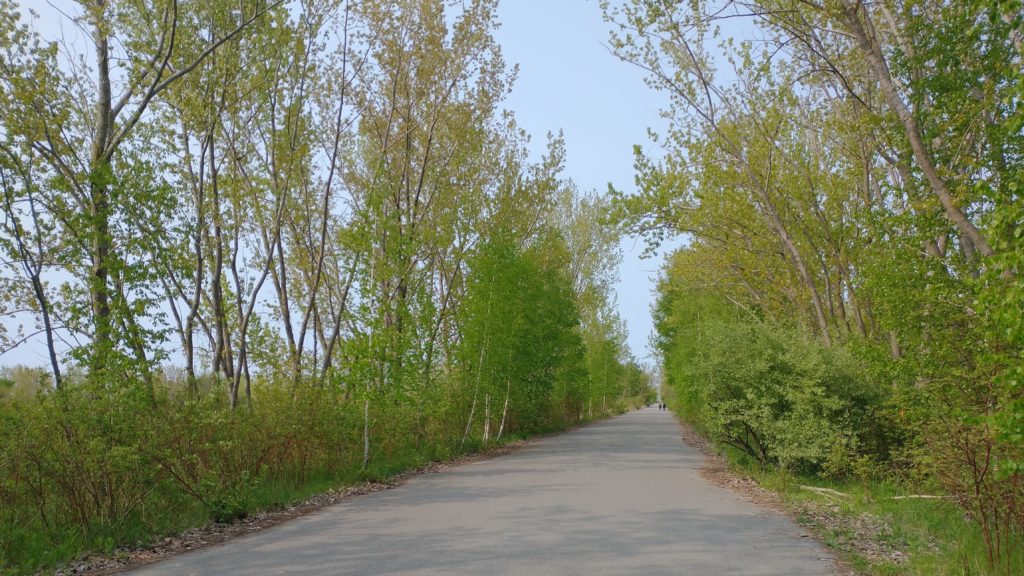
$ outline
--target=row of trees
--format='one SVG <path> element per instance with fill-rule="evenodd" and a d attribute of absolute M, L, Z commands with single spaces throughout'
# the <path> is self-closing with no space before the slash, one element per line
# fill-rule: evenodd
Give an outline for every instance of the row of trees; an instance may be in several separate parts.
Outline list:
<path fill-rule="evenodd" d="M 50 362 L 37 399 L 0 400 L 0 564 L 24 567 L 186 526 L 207 517 L 228 518 L 265 503 L 277 486 L 300 490 L 314 480 L 347 478 L 354 469 L 373 475 L 426 458 L 444 457 L 513 435 L 563 428 L 648 397 L 647 377 L 627 352 L 622 324 L 611 305 L 616 239 L 599 225 L 603 202 L 580 195 L 560 174 L 564 153 L 561 137 L 549 137 L 548 152 L 538 163 L 529 160 L 526 136 L 500 105 L 515 78 L 493 37 L 496 1 L 286 1 L 98 0 L 83 2 L 65 24 L 82 35 L 49 43 L 10 0 L 0 2 L 0 233 L 5 349 L 24 343 L 45 348 Z"/>
<path fill-rule="evenodd" d="M 638 194 L 615 196 L 613 215 L 625 230 L 658 242 L 668 234 L 688 234 L 689 245 L 673 254 L 665 268 L 656 315 L 667 380 L 681 404 L 709 433 L 763 463 L 844 475 L 864 469 L 942 485 L 982 526 L 993 567 L 1004 563 L 1024 532 L 1022 351 L 1024 347 L 1022 149 L 1021 65 L 1024 18 L 1020 2 L 789 0 L 679 3 L 659 0 L 605 5 L 607 17 L 620 26 L 611 43 L 619 56 L 646 69 L 651 86 L 669 95 L 671 128 L 657 139 L 667 153 L 662 160 L 636 155 Z M 747 36 L 729 37 L 736 21 L 753 24 Z"/>

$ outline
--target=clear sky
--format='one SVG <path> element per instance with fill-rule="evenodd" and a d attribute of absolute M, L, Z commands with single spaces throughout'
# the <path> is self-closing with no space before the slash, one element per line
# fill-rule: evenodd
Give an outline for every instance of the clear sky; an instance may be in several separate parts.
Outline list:
<path fill-rule="evenodd" d="M 499 13 L 500 27 L 496 34 L 508 64 L 520 64 L 519 78 L 505 107 L 514 112 L 520 125 L 532 136 L 533 153 L 537 159 L 544 152 L 547 132 L 564 131 L 567 152 L 566 173 L 582 191 L 605 192 L 609 183 L 622 190 L 633 190 L 632 146 L 639 143 L 655 158 L 660 154 L 647 138 L 647 127 L 661 128 L 664 124 L 657 111 L 665 105 L 665 97 L 646 87 L 640 69 L 616 59 L 606 47 L 610 24 L 604 22 L 598 0 L 502 0 Z M 653 328 L 649 311 L 654 280 L 662 258 L 639 260 L 642 243 L 626 238 L 622 243 L 623 260 L 617 290 L 620 313 L 627 323 L 630 347 L 637 359 L 648 360 L 647 340 Z M 76 35 L 77 31 L 55 12 L 55 6 L 67 5 L 67 0 L 20 0 L 19 5 L 36 9 L 42 17 L 35 22 L 48 39 L 58 36 L 62 27 L 65 34 Z M 44 349 L 28 344 L 0 358 L 0 365 L 22 362 L 35 366 L 45 363 Z"/>
<path fill-rule="evenodd" d="M 647 127 L 653 127 L 657 131 L 666 124 L 657 112 L 667 104 L 666 97 L 648 88 L 639 69 L 616 58 L 606 48 L 610 24 L 604 22 L 598 0 L 503 0 L 499 12 L 501 27 L 496 34 L 507 62 L 520 64 L 519 78 L 507 103 L 523 128 L 533 136 L 532 145 L 538 157 L 544 150 L 547 131 L 564 130 L 567 154 L 566 176 L 575 181 L 580 190 L 604 193 L 609 182 L 622 191 L 633 191 L 632 146 L 639 144 L 657 158 L 659 152 L 647 136 Z M 655 278 L 663 258 L 639 260 L 642 243 L 625 238 L 622 243 L 623 257 L 617 289 L 620 313 L 627 323 L 630 347 L 639 360 L 648 357 L 647 340 L 653 328 L 649 310 Z"/>

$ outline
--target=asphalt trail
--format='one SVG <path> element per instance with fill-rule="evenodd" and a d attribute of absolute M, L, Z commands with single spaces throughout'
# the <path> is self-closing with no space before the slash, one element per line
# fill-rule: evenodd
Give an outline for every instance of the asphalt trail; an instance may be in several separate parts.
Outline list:
<path fill-rule="evenodd" d="M 417 477 L 397 489 L 357 497 L 276 527 L 133 571 L 138 576 L 227 575 L 371 575 L 375 574 L 560 575 L 622 574 L 627 575 L 833 575 L 832 559 L 822 546 L 781 514 L 758 507 L 699 478 L 703 455 L 681 442 L 679 427 L 671 414 L 647 408 L 539 442 L 515 453 Z"/>

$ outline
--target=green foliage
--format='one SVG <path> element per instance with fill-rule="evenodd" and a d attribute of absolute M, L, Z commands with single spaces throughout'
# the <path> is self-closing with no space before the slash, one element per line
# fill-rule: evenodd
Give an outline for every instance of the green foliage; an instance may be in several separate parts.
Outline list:
<path fill-rule="evenodd" d="M 824 475 L 898 479 L 910 487 L 947 494 L 979 528 L 984 545 L 962 564 L 997 572 L 1008 555 L 1017 554 L 1024 533 L 1022 368 L 1024 364 L 1021 205 L 1023 35 L 1020 1 L 870 3 L 842 0 L 835 2 L 754 2 L 748 6 L 756 33 L 728 38 L 738 16 L 711 2 L 604 2 L 605 17 L 617 27 L 610 40 L 617 55 L 644 68 L 650 86 L 667 93 L 669 129 L 657 139 L 667 151 L 658 161 L 636 154 L 636 193 L 614 193 L 609 216 L 614 225 L 655 245 L 672 233 L 689 235 L 689 247 L 670 256 L 656 313 L 665 377 L 680 410 L 720 441 L 736 446 L 755 461 Z"/>
<path fill-rule="evenodd" d="M 646 377 L 634 368 L 630 381 L 620 375 L 627 373 L 631 365 L 622 361 L 622 347 L 602 334 L 587 342 L 571 284 L 559 262 L 567 248 L 563 238 L 553 234 L 524 249 L 514 245 L 507 236 L 498 236 L 479 246 L 470 260 L 470 280 L 458 314 L 462 332 L 459 353 L 464 402 L 470 415 L 465 434 L 475 431 L 476 419 L 481 419 L 482 437 L 486 443 L 493 434 L 530 433 L 561 428 L 592 416 L 593 402 L 598 401 L 598 415 L 614 409 L 620 399 L 634 400 L 647 394 Z"/>
<path fill-rule="evenodd" d="M 979 184 L 985 195 L 993 198 L 996 206 L 990 221 L 997 255 L 978 297 L 983 310 L 991 319 L 989 336 L 1002 344 L 993 355 L 992 361 L 997 372 L 996 382 L 999 386 L 996 411 L 991 420 L 1002 445 L 1017 448 L 1006 451 L 998 463 L 997 474 L 1007 478 L 1024 477 L 1024 200 L 1024 173 L 1018 165 L 1012 169 L 996 184 Z M 1007 146 L 1016 148 L 1022 145 L 1020 136 L 1024 123 L 1024 75 L 1018 67 L 1007 71 L 1012 76 L 1007 88 L 1010 93 L 1006 99 L 1009 116 L 1006 122 L 989 129 L 999 132 Z M 994 23 L 1010 24 L 1011 29 L 1001 29 L 1006 33 L 1015 33 L 1015 49 L 1021 50 L 1020 33 L 1022 21 L 1021 4 L 1018 0 L 980 0 L 972 3 Z"/>
<path fill-rule="evenodd" d="M 289 385 L 262 383 L 253 392 L 260 399 L 249 409 L 232 411 L 221 394 L 170 393 L 160 386 L 154 403 L 145 387 L 135 384 L 101 390 L 86 386 L 71 386 L 63 392 L 15 402 L 0 402 L 0 568 L 27 571 L 65 561 L 82 552 L 138 544 L 209 520 L 225 522 L 266 507 L 280 506 L 323 489 L 363 478 L 380 479 L 426 462 L 458 455 L 458 446 L 453 446 L 454 430 L 442 420 L 426 422 L 432 431 L 427 437 L 413 407 L 393 408 L 375 415 L 377 421 L 387 418 L 390 424 L 378 428 L 381 461 L 368 470 L 361 471 L 361 403 L 348 401 L 342 388 L 309 388 L 296 395 Z"/>
<path fill-rule="evenodd" d="M 666 360 L 667 382 L 676 395 L 674 404 L 714 440 L 742 451 L 764 466 L 772 465 L 794 470 L 845 475 L 851 472 L 855 457 L 866 444 L 874 444 L 872 434 L 883 399 L 876 389 L 865 381 L 852 357 L 840 350 L 829 349 L 793 329 L 769 324 L 739 313 L 717 297 L 677 286 L 662 294 L 658 304 L 659 348 Z"/>

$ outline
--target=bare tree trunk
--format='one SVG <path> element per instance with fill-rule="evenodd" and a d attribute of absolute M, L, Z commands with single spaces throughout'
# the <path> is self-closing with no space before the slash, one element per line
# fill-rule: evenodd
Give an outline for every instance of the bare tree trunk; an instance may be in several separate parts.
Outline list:
<path fill-rule="evenodd" d="M 485 352 L 487 344 L 486 332 L 481 346 L 478 362 L 478 368 L 476 382 L 473 399 L 469 416 L 460 446 L 460 451 L 470 433 L 474 416 L 481 384 L 483 363 L 485 356 Z M 486 318 L 489 320 L 492 293 L 489 289 L 488 294 Z M 490 327 L 485 325 L 485 331 Z"/>
<path fill-rule="evenodd" d="M 503 407 L 502 413 L 502 417 L 498 433 L 496 440 L 500 441 L 504 430 L 507 416 L 510 397 L 510 380 L 506 379 L 507 386 L 506 389 L 506 394 Z"/>
<path fill-rule="evenodd" d="M 370 435 L 369 414 L 370 408 L 369 385 L 368 383 L 367 397 L 364 401 L 363 446 L 363 450 L 362 469 L 365 470 L 368 465 L 370 457 Z"/>
<path fill-rule="evenodd" d="M 300 361 L 291 315 L 288 288 L 288 276 L 287 263 L 284 252 L 284 243 L 278 238 L 276 243 L 268 247 L 269 251 L 276 249 L 277 255 L 276 267 L 271 267 L 271 276 L 278 298 L 278 304 L 280 308 L 281 322 L 284 328 L 290 364 L 293 369 L 293 382 L 298 383 L 300 369 L 299 365 Z M 283 195 L 285 191 L 277 191 Z"/>
<path fill-rule="evenodd" d="M 104 0 L 96 0 L 93 25 L 93 40 L 95 45 L 97 80 L 97 92 L 94 107 L 94 128 L 90 156 L 89 177 L 90 254 L 92 261 L 92 270 L 89 286 L 92 314 L 94 324 L 92 370 L 99 374 L 107 368 L 107 357 L 113 347 L 109 287 L 108 283 L 111 245 L 109 222 L 110 213 L 109 192 L 110 166 L 107 147 L 110 140 L 112 117 L 112 104 L 108 34 Z"/>
<path fill-rule="evenodd" d="M 237 395 L 243 375 L 246 383 L 247 398 L 249 397 L 251 381 L 248 368 L 247 343 L 247 332 L 255 308 L 258 295 L 274 263 L 274 255 L 272 249 L 266 258 L 261 275 L 252 288 L 246 308 L 242 309 L 241 295 L 243 288 L 242 281 L 238 274 L 236 264 L 232 263 L 232 271 L 235 278 L 237 299 L 240 325 L 238 337 L 239 345 L 238 359 L 229 382 L 231 405 L 232 409 L 236 407 Z M 274 240 L 280 241 L 279 237 Z"/>
<path fill-rule="evenodd" d="M 890 351 L 891 355 L 894 359 L 898 359 L 902 358 L 903 354 L 895 331 L 889 331 L 889 335 Z"/>
<path fill-rule="evenodd" d="M 222 373 L 227 379 L 233 379 L 234 372 L 232 363 L 227 323 L 225 300 L 223 292 L 223 273 L 225 262 L 224 252 L 223 217 L 219 188 L 216 184 L 216 178 L 211 176 L 213 183 L 211 189 L 211 204 L 213 223 L 213 237 L 214 259 L 212 268 L 211 289 L 211 295 L 216 337 L 213 358 L 213 373 Z M 213 142 L 211 142 L 211 167 L 216 166 L 213 157 Z M 240 284 L 237 289 L 241 289 Z"/>
<path fill-rule="evenodd" d="M 374 331 L 373 326 L 371 323 L 368 339 L 368 349 L 371 366 L 371 374 L 366 386 L 366 397 L 364 403 L 364 423 L 363 436 L 364 450 L 362 466 L 364 470 L 367 468 L 370 457 L 370 420 L 369 416 L 370 402 L 370 396 L 377 378 L 376 371 L 377 368 L 375 352 L 373 344 L 374 336 Z M 371 255 L 371 265 L 369 286 L 374 286 L 376 275 L 376 260 L 375 255 Z"/>
<path fill-rule="evenodd" d="M 341 49 L 343 57 L 341 72 L 342 86 L 341 84 L 334 129 L 332 152 L 320 210 L 321 225 L 319 235 L 319 244 L 313 281 L 299 331 L 297 350 L 299 357 L 303 353 L 304 343 L 311 312 L 314 308 L 321 284 L 327 248 L 327 242 L 331 212 L 331 199 L 334 180 L 338 171 L 341 138 L 343 133 L 344 110 L 346 102 L 346 91 L 348 87 L 347 70 L 348 64 L 349 2 L 346 1 L 344 8 L 343 36 Z M 297 365 L 293 367 L 297 374 L 301 367 Z M 344 301 L 339 315 L 344 312 Z M 314 359 L 314 371 L 317 363 Z M 347 296 L 348 290 L 347 286 L 345 290 Z"/>
<path fill-rule="evenodd" d="M 470 433 L 474 416 L 481 384 L 482 368 L 484 357 L 485 346 L 482 345 L 479 356 L 478 365 L 478 369 L 475 388 L 471 408 L 460 446 L 460 450 L 464 445 Z"/>
<path fill-rule="evenodd" d="M 845 285 L 852 313 L 859 335 L 863 337 L 867 336 L 867 330 L 858 299 L 856 295 L 856 290 L 851 281 L 849 269 L 850 265 L 843 249 L 840 249 L 840 256 L 839 269 L 842 282 L 840 286 Z"/>
<path fill-rule="evenodd" d="M 332 365 L 334 350 L 339 339 L 342 324 L 347 307 L 347 302 L 353 281 L 357 262 L 353 262 L 349 275 L 347 279 L 340 299 L 340 303 L 334 319 L 331 333 L 324 347 L 323 358 L 321 365 L 321 378 L 326 378 L 327 373 Z"/>
<path fill-rule="evenodd" d="M 490 394 L 486 393 L 484 401 L 484 416 L 483 435 L 482 437 L 484 445 L 487 445 L 490 439 L 490 422 L 491 418 L 490 405 Z"/>

